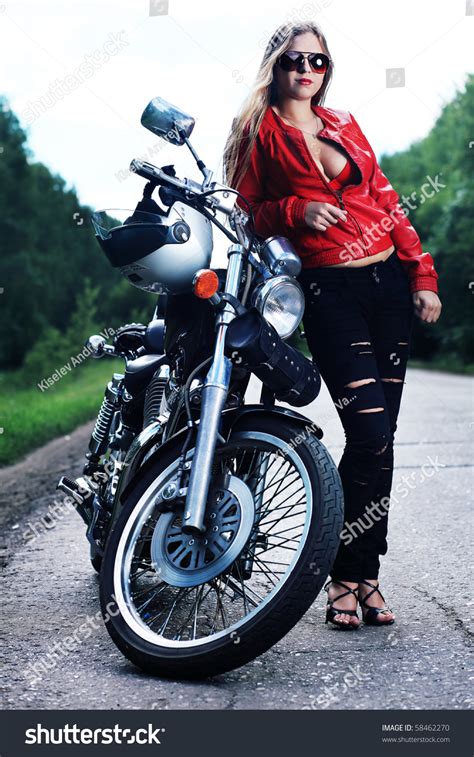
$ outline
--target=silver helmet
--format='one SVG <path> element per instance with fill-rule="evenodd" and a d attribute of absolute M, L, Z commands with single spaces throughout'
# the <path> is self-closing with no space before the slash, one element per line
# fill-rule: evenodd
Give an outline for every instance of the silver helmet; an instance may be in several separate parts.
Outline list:
<path fill-rule="evenodd" d="M 97 240 L 113 267 L 118 268 L 131 284 L 141 289 L 155 293 L 166 292 L 176 294 L 191 289 L 194 276 L 199 269 L 209 267 L 213 248 L 212 223 L 195 209 L 176 200 L 166 212 L 156 213 L 134 210 L 105 210 L 94 212 L 91 217 Z"/>

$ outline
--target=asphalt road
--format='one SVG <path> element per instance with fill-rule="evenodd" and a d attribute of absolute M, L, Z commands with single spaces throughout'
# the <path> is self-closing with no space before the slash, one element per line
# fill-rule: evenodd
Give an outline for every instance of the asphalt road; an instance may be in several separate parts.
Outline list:
<path fill-rule="evenodd" d="M 58 656 L 50 670 L 34 683 L 30 666 L 44 659 L 54 646 L 89 618 L 99 619 L 98 581 L 90 566 L 81 520 L 70 510 L 41 521 L 57 494 L 55 487 L 59 474 L 79 475 L 91 427 L 90 423 L 40 449 L 17 465 L 0 471 L 1 505 L 5 526 L 0 556 L 4 564 L 2 586 L 3 708 L 162 709 L 466 709 L 472 706 L 472 667 L 469 673 L 469 652 L 472 635 L 472 597 L 470 572 L 473 419 L 472 412 L 472 380 L 466 377 L 409 369 L 397 435 L 395 485 L 404 478 L 409 493 L 391 505 L 389 551 L 384 560 L 381 581 L 387 599 L 397 615 L 397 624 L 383 629 L 363 627 L 356 633 L 344 633 L 324 624 L 324 595 L 320 595 L 298 626 L 270 651 L 241 669 L 196 684 L 154 679 L 134 668 L 116 649 L 100 621 L 94 619 L 92 637 Z M 324 428 L 324 440 L 337 463 L 342 452 L 343 432 L 325 387 L 307 413 Z M 26 538 L 35 528 L 36 538 Z"/>

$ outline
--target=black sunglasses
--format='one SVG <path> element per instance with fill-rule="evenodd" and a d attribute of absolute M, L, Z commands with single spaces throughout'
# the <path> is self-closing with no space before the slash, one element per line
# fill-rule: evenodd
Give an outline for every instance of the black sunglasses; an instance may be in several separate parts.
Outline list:
<path fill-rule="evenodd" d="M 278 58 L 278 65 L 285 71 L 290 72 L 298 70 L 306 57 L 311 68 L 314 73 L 322 74 L 326 73 L 331 59 L 325 53 L 304 53 L 296 51 L 287 51 Z"/>

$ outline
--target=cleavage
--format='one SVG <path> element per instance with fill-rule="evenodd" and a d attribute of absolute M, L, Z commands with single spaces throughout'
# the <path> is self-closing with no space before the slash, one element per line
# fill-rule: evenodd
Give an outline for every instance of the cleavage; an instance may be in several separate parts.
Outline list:
<path fill-rule="evenodd" d="M 352 161 L 342 146 L 332 141 L 330 143 L 324 139 L 314 138 L 309 135 L 303 134 L 304 138 L 306 142 L 308 149 L 315 163 L 328 182 L 340 174 L 348 161 Z M 316 152 L 313 148 L 316 147 Z"/>

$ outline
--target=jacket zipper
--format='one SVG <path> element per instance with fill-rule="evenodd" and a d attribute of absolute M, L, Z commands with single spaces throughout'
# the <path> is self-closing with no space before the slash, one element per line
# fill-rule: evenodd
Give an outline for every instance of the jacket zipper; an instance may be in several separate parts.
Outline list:
<path fill-rule="evenodd" d="M 352 219 L 358 229 L 363 247 L 366 253 L 368 253 L 360 226 L 357 220 L 347 209 L 342 198 L 342 194 L 341 190 L 334 190 L 329 184 L 317 165 L 312 156 L 306 143 L 306 141 L 302 135 L 302 139 L 308 155 L 312 163 L 316 169 L 318 173 L 327 187 L 329 191 L 337 197 L 340 207 L 344 209 Z M 329 138 L 325 137 L 325 139 L 329 139 L 329 141 L 336 141 Z"/>
<path fill-rule="evenodd" d="M 362 231 L 360 226 L 357 220 L 347 209 L 343 201 L 342 196 L 342 190 L 334 190 L 334 192 L 338 198 L 341 208 L 343 208 L 353 220 L 357 226 L 361 239 L 364 249 L 367 254 L 367 247 L 366 247 Z"/>

